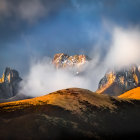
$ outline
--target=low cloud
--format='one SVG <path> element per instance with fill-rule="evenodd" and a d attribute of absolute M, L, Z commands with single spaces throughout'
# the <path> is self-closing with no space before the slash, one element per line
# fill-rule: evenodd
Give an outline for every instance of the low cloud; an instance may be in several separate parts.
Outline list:
<path fill-rule="evenodd" d="M 30 70 L 29 75 L 26 76 L 24 80 L 21 84 L 22 88 L 20 92 L 26 94 L 26 95 L 35 96 L 43 95 L 57 90 L 72 87 L 77 87 L 90 88 L 89 85 L 90 84 L 89 81 L 85 75 L 83 76 L 75 76 L 76 72 L 75 74 L 71 71 L 73 70 L 63 69 L 56 69 L 50 62 L 52 61 L 48 58 L 44 58 L 43 60 L 39 61 L 35 61 L 33 62 Z"/>
<path fill-rule="evenodd" d="M 66 88 L 76 87 L 90 89 L 90 90 L 94 90 L 98 87 L 94 86 L 97 85 L 96 81 L 98 81 L 101 71 L 100 72 L 99 67 L 96 67 L 98 60 L 93 60 L 89 63 L 86 64 L 85 67 L 81 67 L 81 71 L 83 71 L 84 72 L 76 76 L 76 72 L 75 69 L 56 69 L 51 63 L 51 59 L 49 58 L 44 58 L 44 59 L 32 62 L 29 73 L 24 79 L 21 84 L 21 88 L 20 93 L 21 93 L 32 96 L 39 96 L 47 94 L 54 91 Z"/>
<path fill-rule="evenodd" d="M 111 43 L 106 55 L 101 59 L 103 51 L 102 49 L 96 49 L 98 48 L 96 47 L 101 48 L 100 46 L 94 47 L 92 59 L 83 69 L 83 73 L 79 75 L 75 75 L 72 70 L 64 69 L 55 69 L 54 65 L 51 64 L 51 59 L 49 58 L 45 58 L 41 60 L 35 61 L 32 62 L 29 73 L 24 79 L 22 83 L 21 84 L 21 88 L 20 93 L 21 93 L 32 96 L 39 96 L 47 94 L 54 91 L 66 88 L 76 87 L 88 89 L 94 91 L 96 91 L 98 84 L 100 80 L 104 75 L 107 71 L 109 69 L 113 69 L 114 67 L 119 68 L 123 68 L 124 66 L 128 66 L 134 64 L 139 64 L 140 56 L 140 32 L 137 27 L 137 29 L 126 29 L 115 27 L 113 30 Z M 104 40 L 101 44 L 100 45 L 104 44 Z"/>
<path fill-rule="evenodd" d="M 122 67 L 140 63 L 140 29 L 138 27 L 134 28 L 124 29 L 125 28 L 116 27 L 112 35 L 112 42 L 105 61 L 106 65 L 108 65 L 108 67 L 116 67 L 120 68 Z"/>

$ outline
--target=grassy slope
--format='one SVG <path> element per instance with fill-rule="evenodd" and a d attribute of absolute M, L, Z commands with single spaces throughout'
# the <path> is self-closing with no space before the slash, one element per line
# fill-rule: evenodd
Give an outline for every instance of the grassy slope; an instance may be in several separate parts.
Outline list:
<path fill-rule="evenodd" d="M 135 88 L 122 94 L 123 95 L 117 96 L 120 98 L 124 98 L 135 99 L 140 100 L 140 87 L 136 87 L 138 88 Z"/>
<path fill-rule="evenodd" d="M 134 136 L 140 133 L 140 112 L 139 110 L 140 106 L 140 102 L 135 100 L 127 100 L 116 98 L 110 97 L 106 95 L 98 94 L 92 92 L 88 90 L 76 88 L 71 88 L 58 91 L 52 93 L 41 97 L 19 101 L 4 103 L 0 103 L 0 139 L 7 139 L 11 138 L 16 139 L 65 139 L 86 138 L 99 139 L 116 139 L 129 136 L 135 137 Z"/>
<path fill-rule="evenodd" d="M 0 110 L 7 111 L 12 111 L 16 110 L 21 109 L 32 106 L 45 105 L 49 104 L 51 105 L 55 105 L 66 109 L 67 110 L 79 112 L 81 107 L 82 108 L 84 109 L 84 106 L 79 103 L 85 101 L 86 101 L 90 103 L 92 105 L 99 107 L 107 107 L 111 109 L 115 107 L 112 103 L 109 97 L 110 96 L 104 95 L 101 96 L 88 90 L 77 88 L 72 88 L 70 89 L 66 89 L 54 92 L 50 94 L 44 96 L 38 97 L 32 99 L 28 99 L 19 101 L 15 101 L 11 102 L 3 103 L 0 104 Z"/>

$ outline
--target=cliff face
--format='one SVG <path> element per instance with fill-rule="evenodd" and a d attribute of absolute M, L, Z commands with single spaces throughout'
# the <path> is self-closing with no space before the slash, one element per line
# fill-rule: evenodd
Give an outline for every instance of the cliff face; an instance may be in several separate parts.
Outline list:
<path fill-rule="evenodd" d="M 2 78 L 0 78 L 0 96 L 1 100 L 2 98 L 6 99 L 4 98 L 9 98 L 15 96 L 17 94 L 18 90 L 19 83 L 22 79 L 19 77 L 19 73 L 15 70 L 8 68 L 6 68 L 3 74 Z"/>
<path fill-rule="evenodd" d="M 113 71 L 106 73 L 104 77 L 100 80 L 98 88 L 97 93 L 106 93 L 110 95 L 117 96 L 129 90 L 139 86 L 140 82 L 140 71 L 139 67 L 135 66 L 131 66 L 130 68 L 125 68 L 121 70 L 117 71 Z"/>
<path fill-rule="evenodd" d="M 80 71 L 81 67 L 85 64 L 91 59 L 87 58 L 89 57 L 85 55 L 78 55 L 70 56 L 66 54 L 62 53 L 58 53 L 60 54 L 55 54 L 53 59 L 52 62 L 55 66 L 57 68 L 74 68 L 78 71 L 76 72 Z"/>

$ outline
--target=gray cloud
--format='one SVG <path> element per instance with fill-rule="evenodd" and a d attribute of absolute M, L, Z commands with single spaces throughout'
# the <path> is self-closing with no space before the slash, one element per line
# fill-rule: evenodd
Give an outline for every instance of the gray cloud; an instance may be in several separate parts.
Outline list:
<path fill-rule="evenodd" d="M 9 5 L 8 4 L 6 0 L 0 0 L 0 15 L 5 14 L 6 15 L 7 14 Z"/>
<path fill-rule="evenodd" d="M 18 9 L 18 13 L 21 18 L 29 21 L 30 22 L 31 22 L 38 19 L 39 18 L 45 15 L 45 13 L 49 13 L 48 12 L 46 12 L 50 10 L 46 8 L 45 7 L 41 1 L 37 0 L 32 0 L 28 1 L 22 1 L 19 5 L 17 11 Z"/>
<path fill-rule="evenodd" d="M 56 11 L 58 9 L 62 6 L 66 6 L 69 1 L 67 0 L 49 0 L 17 0 L 0 0 L 0 19 L 5 18 L 7 18 L 13 16 L 19 19 L 24 20 L 30 22 L 36 21 L 37 20 L 45 16 L 47 16 L 52 12 Z"/>

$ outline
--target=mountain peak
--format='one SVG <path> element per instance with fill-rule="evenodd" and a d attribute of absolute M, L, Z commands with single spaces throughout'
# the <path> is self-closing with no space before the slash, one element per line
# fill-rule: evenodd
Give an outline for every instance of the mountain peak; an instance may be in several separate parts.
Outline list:
<path fill-rule="evenodd" d="M 118 70 L 111 71 L 105 74 L 105 76 L 100 80 L 98 88 L 97 93 L 106 93 L 110 95 L 117 96 L 129 90 L 139 86 L 140 84 L 140 71 L 138 66 L 134 65 L 128 68 L 125 68 Z"/>
<path fill-rule="evenodd" d="M 9 98 L 17 94 L 19 82 L 22 80 L 19 76 L 18 70 L 17 72 L 16 70 L 9 68 L 11 67 L 6 67 L 4 72 L 3 73 L 2 78 L 0 78 L 0 98 Z"/>
<path fill-rule="evenodd" d="M 19 75 L 18 71 L 14 70 L 9 67 L 6 67 L 4 72 L 3 73 L 2 78 L 0 78 L 0 83 L 9 83 L 18 78 L 22 79 L 19 77 Z"/>
<path fill-rule="evenodd" d="M 83 54 L 79 55 L 76 55 L 70 56 L 66 54 L 62 53 L 57 53 L 59 54 L 55 54 L 52 63 L 53 61 L 53 63 L 56 67 L 57 68 L 71 67 L 74 66 L 79 67 L 83 65 L 89 61 L 90 60 L 89 57 Z"/>

